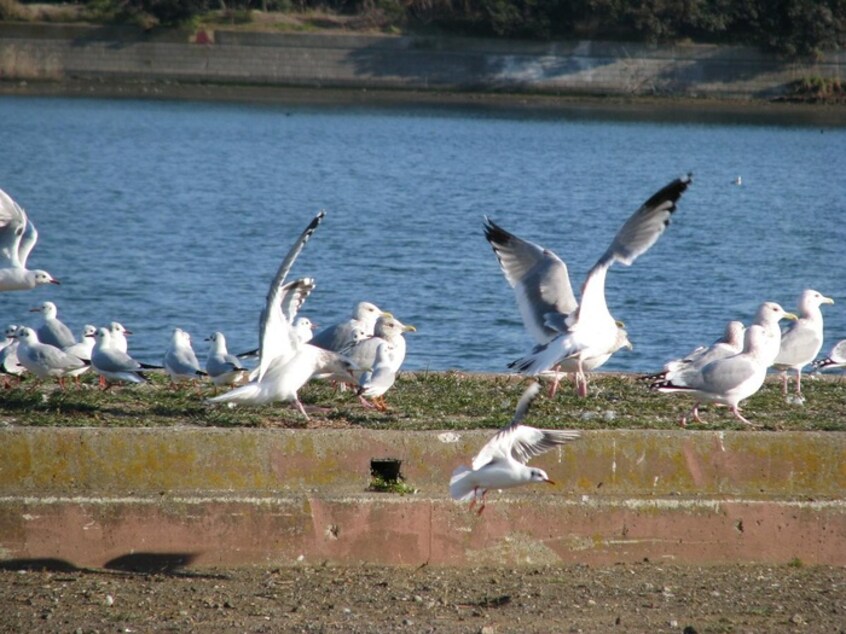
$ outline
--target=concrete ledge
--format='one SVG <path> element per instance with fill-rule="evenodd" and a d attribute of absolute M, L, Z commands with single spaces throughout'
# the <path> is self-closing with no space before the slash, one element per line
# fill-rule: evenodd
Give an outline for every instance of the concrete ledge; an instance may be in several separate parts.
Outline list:
<path fill-rule="evenodd" d="M 582 439 L 536 460 L 559 485 L 490 493 L 488 507 L 481 517 L 447 498 L 447 480 L 454 466 L 467 461 L 492 432 L 404 432 L 357 430 L 281 430 L 170 428 L 138 429 L 12 428 L 0 431 L 0 556 L 4 559 L 59 559 L 77 566 L 103 566 L 118 558 L 142 554 L 190 559 L 197 565 L 292 564 L 298 562 L 461 565 L 572 562 L 599 564 L 648 559 L 695 563 L 791 561 L 846 565 L 846 434 L 673 431 L 588 431 Z M 368 493 L 371 458 L 403 459 L 403 475 L 419 492 L 408 496 Z"/>

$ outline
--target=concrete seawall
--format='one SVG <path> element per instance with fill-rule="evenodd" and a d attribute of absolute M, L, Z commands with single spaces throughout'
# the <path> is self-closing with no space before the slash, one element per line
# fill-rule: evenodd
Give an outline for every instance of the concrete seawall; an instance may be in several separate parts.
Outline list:
<path fill-rule="evenodd" d="M 534 463 L 547 470 L 557 486 L 536 486 L 490 493 L 486 511 L 480 517 L 447 497 L 449 473 L 479 449 L 491 432 L 407 432 L 356 430 L 279 430 L 172 428 L 150 429 L 11 428 L 0 431 L 0 557 L 7 560 L 59 560 L 74 566 L 100 566 L 138 556 L 191 560 L 196 566 L 265 564 L 288 565 L 297 562 L 460 565 L 576 562 L 602 564 L 650 559 L 690 563 L 751 562 L 782 563 L 797 559 L 805 563 L 846 564 L 846 434 L 672 431 L 585 431 L 581 440 L 539 457 Z M 402 459 L 402 473 L 416 494 L 369 493 L 371 459 Z"/>
<path fill-rule="evenodd" d="M 1 79 L 34 81 L 99 80 L 144 81 L 430 90 L 466 90 L 631 96 L 656 95 L 742 99 L 767 99 L 784 94 L 792 81 L 811 76 L 842 78 L 846 69 L 846 52 L 833 53 L 814 63 L 785 62 L 751 48 L 706 45 L 648 46 L 640 44 L 581 41 L 538 43 L 476 39 L 355 35 L 242 33 L 222 30 L 204 33 L 197 44 L 197 33 L 175 31 L 145 33 L 131 28 L 0 24 L 0 75 Z"/>

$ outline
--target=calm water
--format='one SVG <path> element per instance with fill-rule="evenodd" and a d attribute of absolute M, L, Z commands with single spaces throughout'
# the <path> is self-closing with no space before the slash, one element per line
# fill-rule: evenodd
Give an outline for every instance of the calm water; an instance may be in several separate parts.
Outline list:
<path fill-rule="evenodd" d="M 320 107 L 262 107 L 176 102 L 0 98 L 0 183 L 30 214 L 41 234 L 29 265 L 50 270 L 64 285 L 0 295 L 0 321 L 39 323 L 27 310 L 47 299 L 57 302 L 60 317 L 74 329 L 118 319 L 135 332 L 129 348 L 141 360 L 160 361 L 174 325 L 189 330 L 202 360 L 208 333 L 222 329 L 235 351 L 256 345 L 258 316 L 270 278 L 292 241 L 319 208 L 328 216 L 295 266 L 294 275 L 315 277 L 318 285 L 303 311 L 323 326 L 346 317 L 356 301 L 367 298 L 419 328 L 409 339 L 408 368 L 498 371 L 530 349 L 511 292 L 481 231 L 484 214 L 518 234 L 555 250 L 568 264 L 577 287 L 621 223 L 653 192 L 683 172 L 694 171 L 694 180 L 665 236 L 630 268 L 615 266 L 608 278 L 608 304 L 616 317 L 625 321 L 636 350 L 618 353 L 606 368 L 641 372 L 720 335 L 727 319 L 749 321 L 761 300 L 776 300 L 792 310 L 800 290 L 812 286 L 838 302 L 825 308 L 827 347 L 846 335 L 846 224 L 846 129 L 797 125 L 596 120 L 584 114 L 533 116 L 518 112 Z M 742 188 L 730 183 L 742 174 Z"/>

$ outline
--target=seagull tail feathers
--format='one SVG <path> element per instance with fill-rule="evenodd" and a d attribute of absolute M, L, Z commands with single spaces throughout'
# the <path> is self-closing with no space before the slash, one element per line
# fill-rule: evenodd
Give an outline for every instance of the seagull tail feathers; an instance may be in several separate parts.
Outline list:
<path fill-rule="evenodd" d="M 231 390 L 223 394 L 207 399 L 212 403 L 226 403 L 255 404 L 259 402 L 258 399 L 260 392 L 260 387 L 254 383 L 250 383 Z"/>
<path fill-rule="evenodd" d="M 469 468 L 465 466 L 460 466 L 454 470 L 450 480 L 450 494 L 453 499 L 458 500 L 468 500 L 473 497 L 476 486 L 471 482 L 470 475 L 473 471 Z"/>

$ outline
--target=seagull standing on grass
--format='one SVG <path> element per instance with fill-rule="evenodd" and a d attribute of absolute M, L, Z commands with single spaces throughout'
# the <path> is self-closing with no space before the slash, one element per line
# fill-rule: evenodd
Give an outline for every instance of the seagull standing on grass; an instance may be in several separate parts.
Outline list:
<path fill-rule="evenodd" d="M 489 440 L 474 458 L 470 469 L 462 465 L 453 472 L 450 482 L 450 495 L 457 500 L 471 500 L 470 510 L 480 501 L 479 514 L 485 509 L 485 497 L 489 489 L 504 489 L 534 482 L 543 482 L 554 484 L 544 470 L 527 466 L 528 460 L 557 446 L 580 438 L 580 432 L 571 430 L 541 430 L 522 424 L 530 404 L 540 390 L 539 383 L 533 383 L 523 393 L 512 421 Z"/>
<path fill-rule="evenodd" d="M 81 360 L 66 353 L 62 350 L 52 345 L 39 342 L 36 332 L 28 327 L 22 327 L 17 330 L 16 335 L 19 341 L 17 353 L 19 361 L 30 372 L 40 379 L 57 378 L 60 386 L 64 390 L 64 377 L 74 370 L 85 368 L 86 364 Z"/>
<path fill-rule="evenodd" d="M 782 376 L 782 392 L 785 396 L 788 391 L 788 370 L 793 369 L 796 373 L 796 395 L 801 398 L 801 376 L 802 368 L 813 361 L 821 349 L 824 338 L 823 331 L 823 318 L 820 308 L 821 304 L 833 304 L 835 300 L 811 289 L 807 289 L 802 292 L 799 301 L 799 317 L 781 335 L 780 350 L 773 364 L 776 369 L 781 370 Z"/>
<path fill-rule="evenodd" d="M 373 407 L 382 412 L 388 411 L 388 407 L 384 399 L 384 394 L 393 386 L 397 374 L 393 357 L 394 347 L 389 341 L 383 341 L 377 346 L 374 363 L 371 370 L 364 373 L 359 380 L 359 387 L 357 394 L 362 404 L 366 407 Z M 372 404 L 365 399 L 372 399 Z"/>
<path fill-rule="evenodd" d="M 42 314 L 43 318 L 43 323 L 36 331 L 40 342 L 63 349 L 67 348 L 77 343 L 75 338 L 70 329 L 57 316 L 57 307 L 53 302 L 45 301 L 38 307 L 32 308 L 30 312 L 37 312 Z"/>
<path fill-rule="evenodd" d="M 38 233 L 25 212 L 7 193 L 0 189 L 0 291 L 27 290 L 46 284 L 60 284 L 49 272 L 40 269 L 30 270 L 26 268 L 28 257 L 38 238 Z"/>
<path fill-rule="evenodd" d="M 189 333 L 178 327 L 173 329 L 171 340 L 163 360 L 163 367 L 169 375 L 173 384 L 203 377 L 207 374 L 200 368 L 198 360 L 192 346 Z"/>
<path fill-rule="evenodd" d="M 87 324 L 83 327 L 80 339 L 78 342 L 64 349 L 65 352 L 83 361 L 86 365 L 82 368 L 73 371 L 68 375 L 73 377 L 78 386 L 80 382 L 79 377 L 90 369 L 91 355 L 95 343 L 95 339 L 97 330 L 93 325 Z"/>
<path fill-rule="evenodd" d="M 532 331 L 548 328 L 558 331 L 552 339 L 535 347 L 530 354 L 509 364 L 516 371 L 529 375 L 537 375 L 552 369 L 568 360 L 576 361 L 576 377 L 580 395 L 585 395 L 587 391 L 585 372 L 588 361 L 610 354 L 620 347 L 620 327 L 608 310 L 605 295 L 605 281 L 608 270 L 615 261 L 629 266 L 659 239 L 669 223 L 677 202 L 690 184 L 692 176 L 688 175 L 673 181 L 652 196 L 624 223 L 607 249 L 590 271 L 582 287 L 580 305 L 567 315 L 557 309 L 550 310 L 552 298 L 543 298 L 535 291 L 524 290 L 521 298 L 518 294 L 518 302 L 522 302 L 521 313 L 529 316 L 523 320 L 533 324 Z"/>
<path fill-rule="evenodd" d="M 216 331 L 206 340 L 210 342 L 209 350 L 205 366 L 205 370 L 211 379 L 214 385 L 231 385 L 237 383 L 246 378 L 248 371 L 236 356 L 228 352 L 225 336 L 222 332 Z"/>
<path fill-rule="evenodd" d="M 143 369 L 141 363 L 131 357 L 127 353 L 112 345 L 110 330 L 101 326 L 97 331 L 95 344 L 92 350 L 91 364 L 96 373 L 102 378 L 101 385 L 104 389 L 108 389 L 111 382 L 120 382 L 143 383 L 147 381 L 140 373 Z"/>
<path fill-rule="evenodd" d="M 357 331 L 363 332 L 365 337 L 373 335 L 378 318 L 386 314 L 374 304 L 364 301 L 357 304 L 350 319 L 334 324 L 315 334 L 311 341 L 314 346 L 344 354 L 355 341 Z"/>

